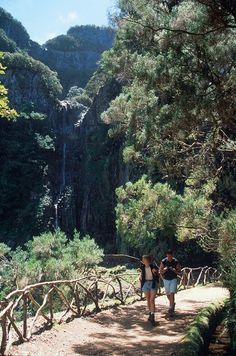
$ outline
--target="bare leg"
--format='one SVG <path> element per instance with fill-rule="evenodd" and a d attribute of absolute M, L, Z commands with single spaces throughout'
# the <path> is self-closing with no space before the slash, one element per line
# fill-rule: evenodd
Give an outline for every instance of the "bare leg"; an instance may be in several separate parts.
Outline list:
<path fill-rule="evenodd" d="M 166 294 L 167 297 L 169 302 L 169 310 L 171 306 L 170 299 L 170 294 Z"/>
<path fill-rule="evenodd" d="M 156 325 L 155 318 L 155 303 L 156 291 L 151 291 L 150 294 L 150 315 L 149 320 L 154 327 Z"/>
<path fill-rule="evenodd" d="M 151 311 L 150 308 L 151 308 L 150 297 L 151 292 L 150 291 L 146 291 L 148 292 L 145 292 L 145 296 L 147 301 L 147 306 L 149 313 Z"/>
<path fill-rule="evenodd" d="M 170 302 L 170 307 L 173 308 L 174 308 L 175 299 L 175 295 L 176 294 L 172 293 L 171 292 L 169 300 Z"/>
<path fill-rule="evenodd" d="M 156 291 L 154 292 L 150 292 L 150 312 L 155 313 L 155 303 Z"/>

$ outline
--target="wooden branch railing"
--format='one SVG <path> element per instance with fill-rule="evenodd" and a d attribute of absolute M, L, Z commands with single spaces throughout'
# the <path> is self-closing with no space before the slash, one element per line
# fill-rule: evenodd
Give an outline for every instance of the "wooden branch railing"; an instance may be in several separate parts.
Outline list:
<path fill-rule="evenodd" d="M 122 304 L 125 304 L 130 296 L 135 296 L 139 299 L 143 298 L 140 288 L 139 276 L 138 272 L 124 272 L 126 273 L 102 276 L 102 274 L 91 273 L 78 279 L 50 281 L 29 285 L 22 289 L 15 290 L 8 294 L 5 299 L 0 302 L 1 342 L 0 349 L 0 354 L 5 355 L 11 343 L 15 341 L 25 342 L 30 339 L 36 328 L 42 328 L 46 326 L 50 326 L 56 321 L 60 323 L 69 312 L 72 316 L 79 317 L 83 316 L 89 308 L 90 311 L 99 311 L 112 301 L 117 301 Z M 216 269 L 209 267 L 200 267 L 198 268 L 183 268 L 179 283 L 179 288 L 186 288 L 200 284 L 204 284 L 218 280 L 220 276 Z"/>
<path fill-rule="evenodd" d="M 221 276 L 221 275 L 216 268 L 206 266 L 204 267 L 200 267 L 192 268 L 186 267 L 181 270 L 181 274 L 179 277 L 180 279 L 178 289 L 184 288 L 185 289 L 190 287 L 194 287 L 200 284 L 204 285 L 208 283 L 216 282 L 216 281 L 220 280 Z"/>

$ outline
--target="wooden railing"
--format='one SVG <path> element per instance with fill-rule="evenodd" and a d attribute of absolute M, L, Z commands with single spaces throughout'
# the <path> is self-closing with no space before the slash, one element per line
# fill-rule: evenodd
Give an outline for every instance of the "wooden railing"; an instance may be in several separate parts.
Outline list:
<path fill-rule="evenodd" d="M 142 293 L 140 289 L 139 274 L 134 272 L 126 272 L 121 274 L 117 274 L 105 275 L 93 273 L 78 279 L 50 281 L 29 285 L 22 289 L 16 290 L 7 295 L 5 299 L 0 302 L 0 319 L 2 331 L 1 338 L 0 354 L 5 355 L 10 345 L 14 342 L 21 342 L 28 341 L 31 337 L 36 328 L 41 329 L 45 327 L 50 327 L 55 321 L 60 323 L 69 312 L 71 316 L 80 317 L 89 311 L 99 311 L 110 304 L 116 301 L 124 305 L 131 295 L 137 299 L 142 299 Z M 209 267 L 201 267 L 199 268 L 183 268 L 179 283 L 179 288 L 186 288 L 215 281 L 220 277 L 216 269 Z"/>
<path fill-rule="evenodd" d="M 221 275 L 216 268 L 206 266 L 204 267 L 200 267 L 192 268 L 186 267 L 181 270 L 181 275 L 178 277 L 180 278 L 179 285 L 179 289 L 183 288 L 185 289 L 190 287 L 194 287 L 200 284 L 204 285 L 208 283 L 216 282 L 216 281 L 220 280 L 221 276 Z"/>

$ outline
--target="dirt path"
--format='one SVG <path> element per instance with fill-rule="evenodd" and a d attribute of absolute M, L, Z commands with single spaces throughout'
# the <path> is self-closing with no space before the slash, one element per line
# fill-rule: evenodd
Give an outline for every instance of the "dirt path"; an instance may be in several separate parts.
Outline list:
<path fill-rule="evenodd" d="M 145 306 L 145 302 L 138 302 L 132 305 L 117 307 L 86 318 L 76 319 L 69 323 L 54 327 L 54 328 L 39 335 L 35 335 L 29 343 L 25 343 L 11 349 L 11 355 L 18 356 L 59 356 L 82 355 L 116 356 L 141 354 L 142 355 L 156 355 L 161 356 L 178 355 L 179 343 L 186 327 L 200 309 L 211 302 L 222 298 L 227 295 L 227 291 L 221 287 L 211 287 L 199 287 L 180 292 L 177 294 L 177 304 L 175 320 L 169 321 L 165 318 L 165 314 L 167 306 L 166 298 L 163 296 L 157 298 L 157 318 L 159 325 L 155 327 L 151 327 L 146 320 L 147 318 Z"/>

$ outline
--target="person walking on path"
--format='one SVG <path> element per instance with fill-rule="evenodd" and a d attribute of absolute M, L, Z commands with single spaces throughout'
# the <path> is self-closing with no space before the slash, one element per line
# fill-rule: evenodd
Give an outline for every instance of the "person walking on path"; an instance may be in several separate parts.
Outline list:
<path fill-rule="evenodd" d="M 147 302 L 147 306 L 149 313 L 148 322 L 149 320 L 154 327 L 156 325 L 155 320 L 155 299 L 157 292 L 159 280 L 159 270 L 158 266 L 154 263 L 153 264 L 152 259 L 150 255 L 143 255 L 142 257 L 141 270 L 140 281 L 141 279 L 141 288 L 145 295 Z"/>
<path fill-rule="evenodd" d="M 161 261 L 160 270 L 162 277 L 163 275 L 165 292 L 169 301 L 169 307 L 168 312 L 169 316 L 173 316 L 175 309 L 175 295 L 177 292 L 177 276 L 180 271 L 181 271 L 181 267 L 178 260 L 177 259 L 173 257 L 173 252 L 172 250 L 168 250 L 166 254 L 166 257 Z"/>

